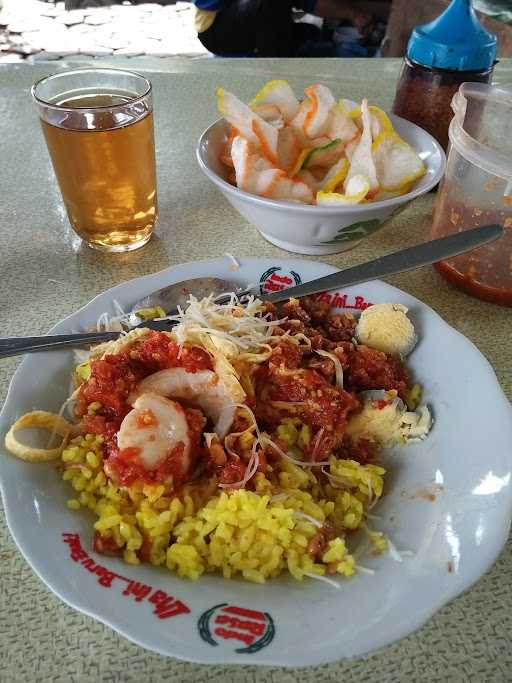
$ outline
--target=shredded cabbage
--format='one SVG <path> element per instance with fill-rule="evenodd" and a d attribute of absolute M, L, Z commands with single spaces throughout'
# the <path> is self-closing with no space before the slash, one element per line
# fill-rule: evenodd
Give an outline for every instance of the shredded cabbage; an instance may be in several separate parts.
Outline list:
<path fill-rule="evenodd" d="M 340 361 L 336 354 L 321 349 L 317 349 L 316 353 L 322 356 L 330 359 L 334 364 L 336 376 L 336 385 L 338 389 L 343 389 L 343 369 Z"/>
<path fill-rule="evenodd" d="M 334 587 L 334 588 L 338 589 L 340 588 L 340 584 L 333 579 L 320 575 L 308 572 L 303 572 L 303 575 L 313 579 L 316 579 L 324 582 Z"/>
<path fill-rule="evenodd" d="M 291 456 L 283 451 L 280 447 L 267 436 L 260 436 L 260 442 L 262 445 L 266 444 L 272 448 L 283 458 L 296 465 L 304 467 L 320 467 L 324 466 L 330 462 L 328 461 L 312 462 L 308 462 L 296 459 Z"/>
<path fill-rule="evenodd" d="M 233 292 L 226 304 L 216 304 L 212 295 L 199 300 L 191 294 L 186 309 L 179 307 L 177 315 L 170 316 L 166 319 L 177 323 L 173 330 L 173 335 L 180 344 L 187 342 L 201 343 L 205 336 L 210 337 L 214 344 L 229 358 L 248 352 L 252 354 L 262 354 L 261 362 L 270 356 L 269 342 L 279 339 L 273 333 L 273 328 L 285 320 L 271 321 L 269 314 L 264 314 L 264 306 L 261 300 L 250 295 L 243 305 Z"/>

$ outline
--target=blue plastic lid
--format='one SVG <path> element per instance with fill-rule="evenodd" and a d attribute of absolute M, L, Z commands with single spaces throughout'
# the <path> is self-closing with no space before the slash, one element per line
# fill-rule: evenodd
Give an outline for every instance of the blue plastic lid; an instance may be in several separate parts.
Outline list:
<path fill-rule="evenodd" d="M 489 69 L 493 64 L 496 58 L 497 41 L 496 36 L 486 31 L 480 23 L 471 4 L 471 0 L 452 0 L 451 4 L 438 18 L 431 22 L 414 28 L 409 41 L 407 51 L 407 57 L 411 60 L 427 67 L 465 71 L 479 71 Z"/>

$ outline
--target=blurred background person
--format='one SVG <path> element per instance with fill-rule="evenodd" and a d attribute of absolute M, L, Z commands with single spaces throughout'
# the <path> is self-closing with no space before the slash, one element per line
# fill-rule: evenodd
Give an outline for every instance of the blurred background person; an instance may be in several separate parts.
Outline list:
<path fill-rule="evenodd" d="M 374 24 L 374 18 L 371 13 L 358 6 L 358 0 L 193 0 L 196 7 L 195 24 L 199 39 L 206 49 L 216 55 L 223 56 L 293 57 L 298 56 L 337 56 L 335 44 L 324 39 L 321 30 L 316 26 L 309 23 L 294 21 L 294 9 L 325 18 L 346 22 L 354 26 L 363 37 L 371 32 Z"/>

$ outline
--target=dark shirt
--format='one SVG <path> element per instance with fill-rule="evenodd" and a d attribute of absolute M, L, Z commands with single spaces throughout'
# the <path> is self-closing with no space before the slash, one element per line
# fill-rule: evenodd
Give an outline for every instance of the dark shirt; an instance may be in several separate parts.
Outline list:
<path fill-rule="evenodd" d="M 193 3 L 198 9 L 212 11 L 217 11 L 230 4 L 231 0 L 193 0 Z M 316 4 L 316 0 L 298 0 L 296 5 L 305 11 L 305 12 L 312 13 Z"/>

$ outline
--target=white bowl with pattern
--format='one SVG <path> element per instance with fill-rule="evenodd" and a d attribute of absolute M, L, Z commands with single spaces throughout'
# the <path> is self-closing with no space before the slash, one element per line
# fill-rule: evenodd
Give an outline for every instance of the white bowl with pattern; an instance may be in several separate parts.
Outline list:
<path fill-rule="evenodd" d="M 218 187 L 229 203 L 271 243 L 287 251 L 311 255 L 323 255 L 341 252 L 353 248 L 362 240 L 384 227 L 387 221 L 403 209 L 416 198 L 428 192 L 438 184 L 444 173 L 446 161 L 443 149 L 431 135 L 416 125 L 399 117 L 389 114 L 389 118 L 399 135 L 414 148 L 424 163 L 426 172 L 413 186 L 410 192 L 398 197 L 362 204 L 337 207 L 307 205 L 294 202 L 269 199 L 240 190 L 227 181 L 228 168 L 219 160 L 229 133 L 229 127 L 224 119 L 219 119 L 204 131 L 199 139 L 196 154 L 200 168 L 211 181 Z"/>

